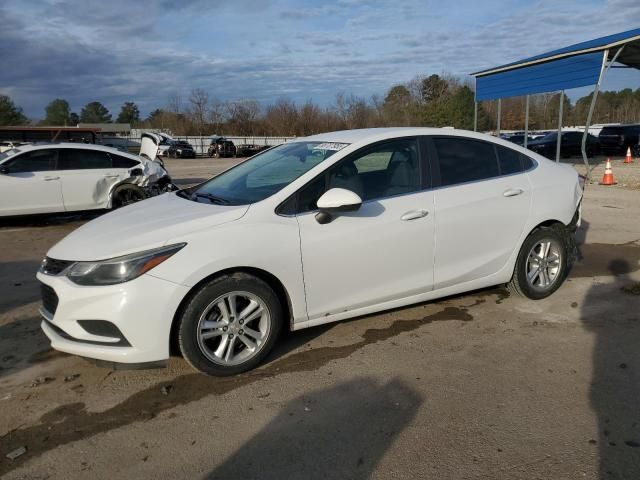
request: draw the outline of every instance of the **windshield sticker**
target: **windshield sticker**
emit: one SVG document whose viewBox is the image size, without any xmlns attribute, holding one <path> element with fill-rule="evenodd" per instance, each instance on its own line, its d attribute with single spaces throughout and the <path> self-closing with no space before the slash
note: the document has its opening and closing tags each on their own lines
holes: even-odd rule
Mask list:
<svg viewBox="0 0 640 480">
<path fill-rule="evenodd" d="M 313 147 L 313 150 L 329 150 L 338 151 L 348 146 L 350 144 L 344 143 L 326 142 Z"/>
</svg>

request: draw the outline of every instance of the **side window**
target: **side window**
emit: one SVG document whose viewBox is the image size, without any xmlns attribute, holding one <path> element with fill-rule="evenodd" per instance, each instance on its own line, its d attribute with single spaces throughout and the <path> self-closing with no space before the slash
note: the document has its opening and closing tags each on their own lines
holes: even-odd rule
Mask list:
<svg viewBox="0 0 640 480">
<path fill-rule="evenodd" d="M 57 153 L 55 149 L 44 149 L 27 152 L 18 156 L 8 164 L 10 173 L 20 173 L 46 171 L 51 171 L 55 170 Z"/>
<path fill-rule="evenodd" d="M 512 149 L 497 145 L 496 146 L 500 168 L 500 175 L 508 175 L 518 173 L 531 168 L 532 162 L 528 157 Z"/>
<path fill-rule="evenodd" d="M 132 168 L 139 165 L 139 162 L 125 157 L 110 153 L 109 155 L 111 158 L 113 168 L 118 168 L 127 169 Z"/>
<path fill-rule="evenodd" d="M 523 172 L 524 171 L 526 171 L 534 167 L 534 162 L 530 157 L 526 155 L 522 155 Z"/>
<path fill-rule="evenodd" d="M 329 168 L 324 174 L 310 182 L 298 192 L 298 213 L 309 211 L 317 208 L 317 201 L 324 192 L 332 188 L 342 188 L 355 192 L 365 201 L 413 192 L 420 190 L 420 172 L 417 139 L 402 139 L 388 142 L 373 147 L 361 153 L 350 157 Z"/>
<path fill-rule="evenodd" d="M 111 159 L 107 153 L 102 151 L 86 149 L 66 148 L 60 150 L 58 165 L 58 170 L 103 169 L 111 168 Z"/>
<path fill-rule="evenodd" d="M 493 144 L 476 140 L 452 137 L 437 137 L 433 139 L 438 156 L 439 162 L 441 182 L 442 186 L 452 185 L 491 178 L 499 176 L 499 168 Z"/>
</svg>

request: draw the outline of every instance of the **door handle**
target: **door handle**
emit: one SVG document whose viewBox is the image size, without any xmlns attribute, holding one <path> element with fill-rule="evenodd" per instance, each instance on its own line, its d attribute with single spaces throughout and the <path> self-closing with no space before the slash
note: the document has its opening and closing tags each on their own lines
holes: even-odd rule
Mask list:
<svg viewBox="0 0 640 480">
<path fill-rule="evenodd" d="M 45 176 L 44 178 L 43 176 L 43 181 L 48 181 L 57 180 L 61 177 L 57 176 Z"/>
<path fill-rule="evenodd" d="M 519 195 L 525 192 L 521 189 L 508 189 L 503 192 L 503 196 L 506 197 L 510 197 Z"/>
<path fill-rule="evenodd" d="M 104 178 L 117 178 L 120 176 L 117 174 L 106 174 L 105 173 Z"/>
<path fill-rule="evenodd" d="M 407 212 L 401 216 L 401 220 L 406 221 L 412 220 L 424 217 L 428 215 L 428 211 L 426 210 L 413 210 Z"/>
</svg>

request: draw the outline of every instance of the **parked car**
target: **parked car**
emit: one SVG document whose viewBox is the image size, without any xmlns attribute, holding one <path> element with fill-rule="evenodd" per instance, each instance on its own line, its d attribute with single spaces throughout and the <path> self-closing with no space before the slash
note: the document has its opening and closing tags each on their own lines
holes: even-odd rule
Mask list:
<svg viewBox="0 0 640 480">
<path fill-rule="evenodd" d="M 195 158 L 195 151 L 193 147 L 189 142 L 182 140 L 175 140 L 172 144 L 168 150 L 168 156 L 175 158 Z"/>
<path fill-rule="evenodd" d="M 216 158 L 227 157 L 235 157 L 237 152 L 236 147 L 232 141 L 220 136 L 211 136 L 211 142 L 208 149 L 208 156 Z"/>
<path fill-rule="evenodd" d="M 157 146 L 157 157 L 164 157 L 168 156 L 170 147 L 175 141 L 171 136 L 165 133 L 157 132 L 153 133 L 160 141 Z M 150 134 L 145 132 L 142 136 Z"/>
<path fill-rule="evenodd" d="M 628 147 L 635 151 L 640 141 L 640 125 L 619 125 L 617 126 L 607 126 L 603 127 L 598 136 L 603 153 L 611 155 L 621 154 L 622 155 L 626 154 Z"/>
<path fill-rule="evenodd" d="M 508 142 L 484 134 L 450 129 L 390 128 L 333 132 L 294 140 L 264 152 L 202 184 L 132 205 L 87 223 L 50 249 L 37 276 L 42 284 L 42 326 L 54 349 L 107 362 L 156 365 L 167 360 L 172 342 L 178 343 L 185 359 L 198 370 L 213 375 L 231 375 L 257 366 L 269 353 L 282 329 L 295 330 L 501 284 L 533 300 L 550 296 L 564 281 L 574 254 L 573 233 L 580 221 L 581 185 L 577 171 Z"/>
<path fill-rule="evenodd" d="M 273 146 L 267 145 L 245 144 L 241 144 L 236 146 L 236 156 L 241 157 L 250 157 L 259 153 L 272 147 Z"/>
<path fill-rule="evenodd" d="M 525 134 L 516 134 L 505 137 L 505 139 L 511 142 L 521 146 L 524 145 Z M 527 142 L 528 144 L 534 140 L 535 139 L 531 136 L 527 136 Z"/>
<path fill-rule="evenodd" d="M 555 158 L 557 146 L 557 132 L 550 132 L 543 137 L 528 142 L 527 148 L 535 152 L 548 158 Z M 568 158 L 572 156 L 581 156 L 581 145 L 583 133 L 575 131 L 562 132 L 560 153 L 563 158 Z M 600 153 L 600 144 L 597 137 L 588 134 L 586 146 L 586 152 L 588 157 L 592 157 Z"/>
<path fill-rule="evenodd" d="M 171 188 L 171 180 L 165 169 L 158 163 L 149 159 L 119 151 L 113 148 L 92 144 L 60 143 L 49 144 L 25 145 L 0 154 L 0 217 L 8 216 L 85 210 L 117 208 Z"/>
</svg>

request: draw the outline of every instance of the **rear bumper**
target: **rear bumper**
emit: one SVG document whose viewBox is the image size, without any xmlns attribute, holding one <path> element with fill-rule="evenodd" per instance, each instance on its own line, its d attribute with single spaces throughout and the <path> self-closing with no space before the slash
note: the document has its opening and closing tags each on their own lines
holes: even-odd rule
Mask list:
<svg viewBox="0 0 640 480">
<path fill-rule="evenodd" d="M 146 274 L 132 281 L 117 285 L 97 287 L 84 287 L 76 285 L 64 277 L 45 275 L 38 272 L 37 279 L 52 288 L 58 296 L 58 303 L 55 313 L 40 309 L 44 320 L 40 326 L 51 342 L 52 348 L 64 352 L 107 362 L 134 364 L 163 361 L 169 358 L 169 343 L 171 326 L 174 315 L 181 301 L 188 292 L 188 287 L 172 283 Z M 89 332 L 85 323 L 97 320 L 112 324 L 111 333 Z"/>
</svg>

